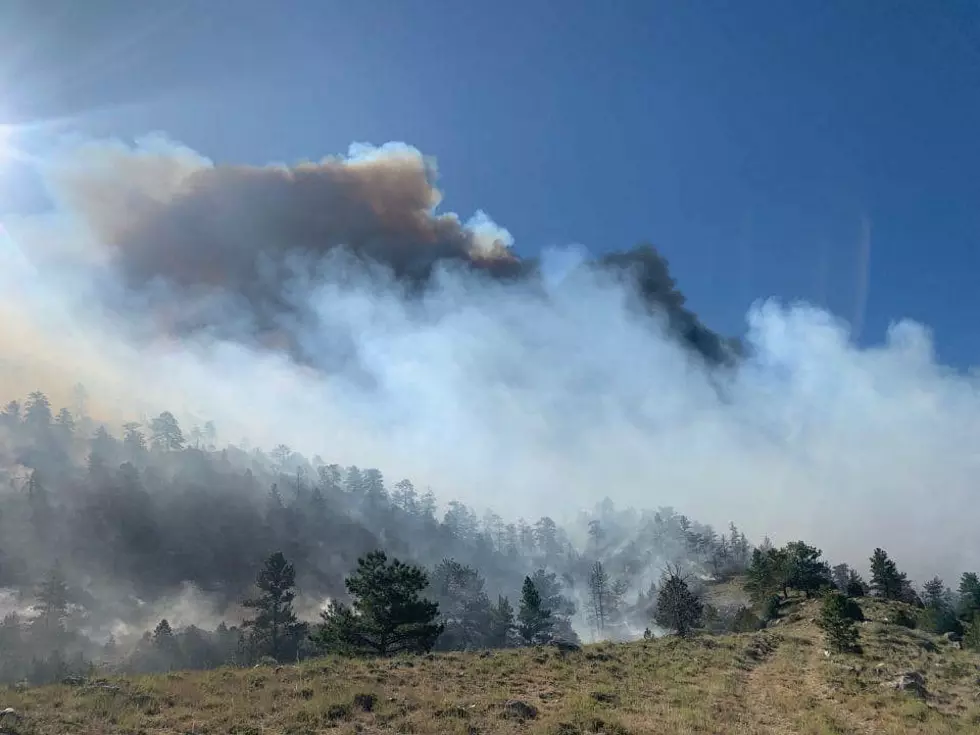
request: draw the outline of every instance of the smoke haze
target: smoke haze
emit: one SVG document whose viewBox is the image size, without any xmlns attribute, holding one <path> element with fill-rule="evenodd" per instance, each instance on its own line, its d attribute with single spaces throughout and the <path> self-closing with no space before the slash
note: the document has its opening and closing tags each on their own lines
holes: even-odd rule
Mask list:
<svg viewBox="0 0 980 735">
<path fill-rule="evenodd" d="M 606 496 L 641 509 L 667 505 L 721 527 L 734 518 L 751 538 L 807 539 L 832 558 L 864 568 L 872 548 L 883 545 L 915 579 L 942 573 L 949 579 L 980 565 L 980 545 L 968 502 L 979 467 L 975 444 L 980 406 L 976 379 L 937 364 L 926 327 L 898 321 L 874 348 L 857 348 L 840 319 L 805 304 L 758 303 L 748 315 L 742 349 L 709 331 L 688 309 L 655 250 L 640 250 L 594 259 L 575 249 L 549 252 L 537 263 L 513 255 L 510 235 L 481 212 L 468 220 L 437 213 L 436 164 L 404 144 L 353 147 L 349 155 L 290 167 L 221 166 L 160 137 L 133 146 L 93 141 L 65 151 L 43 165 L 56 207 L 51 213 L 8 218 L 0 244 L 0 374 L 8 401 L 40 388 L 58 405 L 71 405 L 73 385 L 86 385 L 92 415 L 114 424 L 169 409 L 188 424 L 213 419 L 223 442 L 289 447 L 430 485 L 439 497 L 492 507 L 507 518 L 517 513 L 570 517 Z"/>
</svg>

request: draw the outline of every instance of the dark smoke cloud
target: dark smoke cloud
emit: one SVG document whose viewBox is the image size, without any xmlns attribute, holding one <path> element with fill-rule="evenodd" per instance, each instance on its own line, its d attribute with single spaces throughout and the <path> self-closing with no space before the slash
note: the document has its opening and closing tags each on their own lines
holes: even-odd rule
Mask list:
<svg viewBox="0 0 980 735">
<path fill-rule="evenodd" d="M 309 359 L 295 339 L 295 323 L 306 316 L 308 289 L 324 277 L 335 281 L 351 262 L 381 265 L 410 295 L 424 292 L 437 269 L 460 268 L 497 280 L 535 281 L 541 277 L 537 262 L 519 259 L 510 249 L 511 236 L 480 212 L 465 224 L 456 215 L 436 213 L 442 194 L 434 187 L 437 174 L 434 162 L 408 146 L 393 143 L 380 148 L 352 147 L 350 156 L 288 166 L 217 165 L 161 140 L 152 140 L 136 150 L 102 144 L 86 146 L 58 174 L 62 194 L 83 217 L 125 285 L 149 299 L 163 330 L 183 334 L 206 328 L 222 337 L 245 333 L 269 347 L 285 348 L 298 358 Z M 662 257 L 650 245 L 611 255 L 590 264 L 629 279 L 644 307 L 663 311 L 674 331 L 704 357 L 718 363 L 726 358 L 729 347 L 688 311 Z M 352 258 L 335 257 L 340 250 Z"/>
</svg>

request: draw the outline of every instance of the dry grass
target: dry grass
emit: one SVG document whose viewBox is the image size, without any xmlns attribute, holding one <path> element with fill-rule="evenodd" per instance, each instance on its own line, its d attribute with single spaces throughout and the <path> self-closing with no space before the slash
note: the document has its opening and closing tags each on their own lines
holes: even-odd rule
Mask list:
<svg viewBox="0 0 980 735">
<path fill-rule="evenodd" d="M 810 603 L 796 606 L 781 625 L 758 633 L 681 641 L 672 639 L 626 644 L 598 644 L 564 656 L 552 648 L 360 661 L 331 658 L 285 667 L 181 673 L 114 680 L 119 690 L 62 686 L 0 692 L 0 707 L 14 706 L 24 717 L 6 731 L 23 735 L 118 733 L 217 733 L 233 735 L 340 733 L 458 733 L 462 735 L 547 732 L 551 735 L 651 733 L 806 733 L 812 735 L 838 733 L 980 733 L 980 658 L 925 634 L 882 622 L 889 609 L 873 603 L 865 606 L 872 620 L 861 625 L 864 656 L 824 656 L 821 635 L 811 619 L 816 610 Z M 883 688 L 880 684 L 909 669 L 924 674 L 928 693 L 925 699 Z M 538 710 L 534 718 L 518 719 L 503 706 L 510 699 L 521 699 Z"/>
</svg>

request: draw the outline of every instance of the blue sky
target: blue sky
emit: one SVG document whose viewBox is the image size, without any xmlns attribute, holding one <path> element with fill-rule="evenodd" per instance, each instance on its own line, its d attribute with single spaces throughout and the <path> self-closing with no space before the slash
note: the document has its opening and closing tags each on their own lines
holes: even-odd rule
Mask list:
<svg viewBox="0 0 980 735">
<path fill-rule="evenodd" d="M 960 367 L 976 363 L 980 346 L 973 316 L 980 311 L 980 68 L 980 5 L 970 2 L 596 2 L 389 0 L 371 2 L 219 0 L 44 2 L 13 0 L 0 9 L 0 117 L 11 123 L 62 118 L 62 130 L 129 137 L 160 129 L 217 161 L 289 161 L 345 152 L 351 142 L 405 141 L 438 158 L 446 208 L 467 217 L 480 208 L 511 231 L 522 255 L 553 245 L 580 243 L 595 253 L 649 240 L 664 252 L 692 306 L 709 325 L 731 334 L 743 330 L 746 307 L 761 297 L 811 301 L 860 324 L 862 341 L 880 341 L 889 321 L 908 316 L 934 328 L 940 357 Z M 0 179 L 0 210 L 27 206 L 26 172 L 10 165 Z M 53 128 L 37 128 L 30 143 L 36 149 Z"/>
</svg>

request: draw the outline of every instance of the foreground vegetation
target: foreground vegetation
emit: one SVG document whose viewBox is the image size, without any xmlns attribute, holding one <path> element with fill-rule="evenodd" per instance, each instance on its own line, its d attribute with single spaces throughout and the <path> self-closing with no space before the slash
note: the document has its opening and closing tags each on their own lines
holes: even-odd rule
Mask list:
<svg viewBox="0 0 980 735">
<path fill-rule="evenodd" d="M 671 637 L 628 643 L 600 643 L 567 653 L 550 646 L 469 653 L 455 652 L 383 659 L 328 657 L 294 665 L 188 672 L 89 681 L 29 689 L 9 688 L 1 693 L 0 707 L 14 707 L 20 719 L 5 718 L 2 728 L 18 735 L 58 733 L 235 733 L 239 735 L 388 732 L 409 733 L 641 733 L 969 733 L 980 727 L 980 656 L 940 637 L 894 623 L 906 605 L 864 597 L 859 601 L 867 620 L 858 624 L 863 654 L 828 654 L 818 622 L 820 602 L 794 598 L 782 605 L 778 622 L 759 632 L 718 636 Z M 920 674 L 925 689 L 898 690 L 893 683 L 903 674 Z"/>
</svg>

